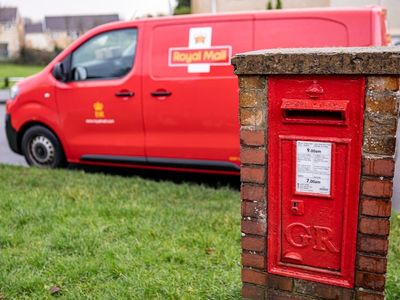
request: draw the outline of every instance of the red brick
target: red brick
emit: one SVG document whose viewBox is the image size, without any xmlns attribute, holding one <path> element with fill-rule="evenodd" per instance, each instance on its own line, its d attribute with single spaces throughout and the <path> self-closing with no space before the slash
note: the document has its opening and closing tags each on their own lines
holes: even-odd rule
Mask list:
<svg viewBox="0 0 400 300">
<path fill-rule="evenodd" d="M 338 299 L 345 300 L 353 300 L 353 290 L 351 289 L 343 288 L 336 286 L 303 280 L 295 279 L 295 291 L 309 296 L 319 297 L 323 299 L 330 300 L 334 300 Z"/>
<path fill-rule="evenodd" d="M 256 220 L 258 221 L 252 220 L 242 220 L 241 225 L 241 230 L 243 233 L 250 234 L 258 235 L 263 236 L 266 234 L 266 221 L 264 220 Z"/>
<path fill-rule="evenodd" d="M 310 300 L 310 298 L 297 295 L 293 295 L 293 294 L 276 290 L 271 290 L 273 289 L 269 290 L 268 290 L 266 294 L 266 300 Z M 311 298 L 314 299 L 316 298 Z"/>
<path fill-rule="evenodd" d="M 392 158 L 380 159 L 376 159 L 364 158 L 363 163 L 363 173 L 364 175 L 377 176 L 382 176 L 393 177 L 394 173 L 394 161 Z"/>
<path fill-rule="evenodd" d="M 381 274 L 370 273 L 361 271 L 357 271 L 356 274 L 356 286 L 377 291 L 384 291 L 385 285 L 385 276 Z"/>
<path fill-rule="evenodd" d="M 241 187 L 241 197 L 243 200 L 258 201 L 265 201 L 266 197 L 265 189 L 264 186 L 254 185 L 243 183 Z"/>
<path fill-rule="evenodd" d="M 239 93 L 240 107 L 255 107 L 260 106 L 263 100 L 265 92 L 263 90 L 251 89 L 241 89 Z"/>
<path fill-rule="evenodd" d="M 367 153 L 382 155 L 395 155 L 396 137 L 393 135 L 367 135 L 365 130 L 366 130 L 364 127 L 363 151 Z M 385 131 L 389 130 L 387 127 Z"/>
<path fill-rule="evenodd" d="M 242 201 L 241 210 L 242 216 L 245 217 L 260 218 L 265 219 L 266 217 L 266 212 L 265 203 L 263 202 L 256 202 Z"/>
<path fill-rule="evenodd" d="M 369 113 L 375 113 L 385 118 L 389 116 L 397 116 L 398 109 L 398 105 L 397 101 L 398 98 L 397 93 L 389 92 L 367 92 L 365 100 L 366 105 L 364 110 Z"/>
<path fill-rule="evenodd" d="M 384 257 L 368 256 L 362 255 L 358 255 L 357 258 L 357 268 L 358 270 L 370 272 L 383 274 L 386 273 L 387 267 L 387 259 Z"/>
<path fill-rule="evenodd" d="M 242 147 L 240 155 L 241 163 L 244 164 L 253 164 L 264 165 L 265 163 L 265 157 L 266 155 L 265 148 L 261 147 L 262 148 L 254 148 Z"/>
<path fill-rule="evenodd" d="M 265 183 L 265 168 L 263 167 L 242 167 L 241 170 L 241 181 L 244 182 L 251 182 L 263 184 Z"/>
<path fill-rule="evenodd" d="M 360 220 L 359 227 L 359 231 L 364 234 L 384 235 L 388 235 L 389 233 L 390 226 L 389 221 L 388 219 L 378 218 L 362 217 Z"/>
<path fill-rule="evenodd" d="M 384 295 L 380 293 L 376 293 L 365 291 L 357 291 L 356 296 L 356 300 L 384 300 Z"/>
<path fill-rule="evenodd" d="M 257 270 L 245 268 L 243 268 L 241 274 L 242 282 L 252 283 L 255 284 L 266 286 L 267 280 L 267 274 L 264 272 L 262 272 Z"/>
<path fill-rule="evenodd" d="M 242 287 L 242 297 L 245 299 L 260 300 L 264 300 L 265 298 L 265 289 L 262 288 L 262 287 L 254 285 L 244 283 Z"/>
<path fill-rule="evenodd" d="M 390 198 L 392 195 L 392 181 L 386 180 L 364 180 L 362 184 L 362 191 L 363 195 L 367 196 L 380 197 L 386 197 Z"/>
<path fill-rule="evenodd" d="M 317 299 L 309 296 L 303 297 L 305 296 L 295 295 L 291 293 L 285 292 L 284 292 L 277 290 L 268 290 L 265 299 L 270 300 L 308 300 Z"/>
<path fill-rule="evenodd" d="M 265 144 L 265 132 L 262 130 L 257 130 L 253 131 L 249 130 L 245 130 L 241 129 L 240 135 L 241 143 L 245 145 L 254 146 L 264 146 Z"/>
<path fill-rule="evenodd" d="M 386 256 L 388 249 L 388 240 L 384 238 L 361 236 L 358 240 L 358 246 L 357 244 L 358 251 L 370 253 L 373 253 Z"/>
<path fill-rule="evenodd" d="M 396 117 L 373 113 L 367 113 L 364 117 L 364 136 L 396 136 L 397 119 Z M 389 158 L 381 155 L 375 156 L 365 155 L 364 158 L 375 159 L 385 159 Z M 379 149 L 380 147 L 379 145 L 375 145 L 369 144 L 374 149 Z M 390 155 L 390 159 L 394 159 L 391 157 Z"/>
<path fill-rule="evenodd" d="M 385 217 L 390 217 L 391 215 L 391 202 L 389 199 L 388 201 L 372 199 L 363 199 L 361 205 L 361 213 L 364 215 L 370 216 Z"/>
<path fill-rule="evenodd" d="M 268 279 L 268 287 L 273 289 L 277 289 L 285 291 L 292 291 L 293 289 L 293 278 L 275 275 L 269 274 Z"/>
<path fill-rule="evenodd" d="M 264 118 L 264 113 L 262 109 L 252 108 L 241 108 L 240 111 L 240 121 L 242 126 L 253 126 L 260 127 L 264 126 L 265 121 Z"/>
<path fill-rule="evenodd" d="M 245 267 L 249 267 L 256 268 L 262 270 L 266 269 L 265 268 L 265 258 L 263 255 L 255 254 L 247 252 L 243 252 L 242 255 L 242 266 Z"/>
<path fill-rule="evenodd" d="M 265 238 L 261 237 L 257 237 L 245 236 L 241 238 L 241 245 L 242 249 L 248 250 L 252 251 L 263 252 L 266 250 L 266 242 Z"/>
<path fill-rule="evenodd" d="M 367 84 L 368 90 L 383 91 L 397 91 L 399 88 L 399 80 L 397 76 L 368 76 L 367 79 Z"/>
<path fill-rule="evenodd" d="M 252 76 L 246 75 L 248 76 L 240 76 L 239 79 L 239 85 L 241 89 L 264 89 L 265 87 L 266 80 L 265 76 L 251 75 Z"/>
</svg>

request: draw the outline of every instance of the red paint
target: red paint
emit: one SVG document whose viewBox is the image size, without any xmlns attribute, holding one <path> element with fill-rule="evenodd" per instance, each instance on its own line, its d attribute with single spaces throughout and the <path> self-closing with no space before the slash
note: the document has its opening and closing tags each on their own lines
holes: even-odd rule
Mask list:
<svg viewBox="0 0 400 300">
<path fill-rule="evenodd" d="M 355 258 L 359 191 L 360 187 L 361 154 L 364 96 L 364 79 L 359 77 L 295 76 L 286 77 L 270 76 L 268 83 L 269 98 L 268 109 L 268 162 L 269 166 L 268 185 L 268 271 L 272 273 L 341 286 L 352 287 L 354 282 L 354 262 Z M 320 184 L 323 180 L 313 178 L 310 186 L 321 186 L 321 192 L 309 191 L 305 192 L 296 185 L 296 174 L 302 175 L 305 171 L 296 169 L 296 159 L 301 163 L 306 159 L 297 152 L 298 141 L 321 143 L 331 149 L 330 162 L 330 178 L 327 189 Z M 310 87 L 316 83 L 324 90 L 311 100 Z M 288 109 L 297 109 L 296 118 L 286 114 Z M 308 147 L 307 151 L 314 152 L 322 160 L 319 150 Z M 331 110 L 334 114 L 325 114 Z"/>
<path fill-rule="evenodd" d="M 379 8 L 360 8 L 342 10 L 323 9 L 270 11 L 264 12 L 158 18 L 108 24 L 95 28 L 80 38 L 65 50 L 40 73 L 19 83 L 20 92 L 17 99 L 8 103 L 7 112 L 11 115 L 13 127 L 18 131 L 34 122 L 49 127 L 60 140 L 69 162 L 74 163 L 88 163 L 81 160 L 82 155 L 113 155 L 227 162 L 240 166 L 239 152 L 238 95 L 238 84 L 228 60 L 221 55 L 203 57 L 195 64 L 206 63 L 210 65 L 209 73 L 188 72 L 187 62 L 180 66 L 170 66 L 177 63 L 170 58 L 170 51 L 188 48 L 190 28 L 212 27 L 211 45 L 207 49 L 201 48 L 192 51 L 223 51 L 233 55 L 237 53 L 264 48 L 285 47 L 358 46 L 383 45 L 381 37 L 383 23 L 375 22 L 383 17 Z M 55 79 L 52 74 L 54 66 L 66 58 L 87 41 L 102 33 L 127 28 L 136 28 L 138 37 L 133 68 L 126 76 L 116 79 L 81 81 L 63 83 Z M 115 94 L 130 91 L 135 93 L 132 97 L 122 97 Z M 320 91 L 316 85 L 307 92 L 317 96 Z M 104 107 L 95 114 L 94 103 L 101 103 Z M 208 37 L 198 36 L 199 42 Z M 44 98 L 44 93 L 49 93 L 50 97 Z"/>
</svg>

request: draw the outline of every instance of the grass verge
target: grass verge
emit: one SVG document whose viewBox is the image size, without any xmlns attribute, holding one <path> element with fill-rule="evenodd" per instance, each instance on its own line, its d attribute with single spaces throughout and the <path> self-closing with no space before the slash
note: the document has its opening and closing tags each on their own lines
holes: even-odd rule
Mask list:
<svg viewBox="0 0 400 300">
<path fill-rule="evenodd" d="M 12 87 L 15 83 L 15 81 L 10 81 L 6 87 L 6 83 L 5 78 L 8 77 L 26 77 L 30 76 L 39 72 L 43 69 L 43 66 L 22 65 L 14 64 L 10 64 L 0 63 L 0 89 L 8 88 Z"/>
<path fill-rule="evenodd" d="M 214 188 L 192 183 L 157 182 L 136 177 L 124 177 L 99 174 L 87 174 L 81 171 L 43 170 L 0 165 L 0 252 L 0 299 L 49 299 L 57 296 L 63 299 L 240 299 L 240 200 L 238 191 L 226 187 Z M 392 223 L 387 290 L 388 299 L 398 299 L 400 292 L 400 218 L 394 214 Z"/>
<path fill-rule="evenodd" d="M 128 178 L 98 174 L 87 174 L 77 171 L 52 171 L 4 166 L 0 166 L 0 208 L 2 215 L 0 222 L 0 298 L 13 299 L 52 299 L 49 289 L 57 287 L 61 289 L 57 294 L 66 299 L 238 299 L 240 294 L 240 214 L 240 202 L 238 192 L 227 188 L 217 189 L 194 184 L 176 184 L 169 182 L 157 182 L 134 177 Z"/>
<path fill-rule="evenodd" d="M 43 68 L 43 66 L 22 65 L 16 64 L 9 64 L 1 63 L 0 66 L 0 78 L 9 77 L 25 77 L 30 76 L 41 71 Z"/>
<path fill-rule="evenodd" d="M 389 246 L 388 265 L 388 270 L 386 288 L 386 295 L 388 300 L 396 300 L 400 299 L 400 213 L 393 213 L 391 220 L 391 226 Z"/>
</svg>

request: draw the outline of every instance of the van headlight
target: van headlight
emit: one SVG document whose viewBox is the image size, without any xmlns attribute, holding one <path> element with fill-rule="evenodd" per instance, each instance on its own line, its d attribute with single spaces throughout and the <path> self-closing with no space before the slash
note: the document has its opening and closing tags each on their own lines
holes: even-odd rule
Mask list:
<svg viewBox="0 0 400 300">
<path fill-rule="evenodd" d="M 15 85 L 11 88 L 10 95 L 12 100 L 13 100 L 18 96 L 19 92 L 19 87 L 16 85 Z"/>
</svg>

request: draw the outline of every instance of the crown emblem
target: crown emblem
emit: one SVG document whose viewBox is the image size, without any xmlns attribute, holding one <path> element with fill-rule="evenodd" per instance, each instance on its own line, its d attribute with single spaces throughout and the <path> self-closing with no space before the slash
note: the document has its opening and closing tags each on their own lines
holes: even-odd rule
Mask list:
<svg viewBox="0 0 400 300">
<path fill-rule="evenodd" d="M 195 36 L 195 43 L 198 44 L 204 44 L 205 42 L 206 37 L 203 35 L 199 35 Z"/>
<path fill-rule="evenodd" d="M 97 111 L 102 111 L 104 107 L 104 104 L 100 102 L 95 102 L 93 105 L 94 110 Z"/>
<path fill-rule="evenodd" d="M 319 85 L 317 80 L 313 80 L 313 84 L 309 86 L 306 90 L 306 94 L 312 99 L 317 99 L 321 97 L 324 93 L 324 90 L 321 85 Z"/>
<path fill-rule="evenodd" d="M 104 109 L 104 104 L 101 102 L 96 102 L 93 104 L 94 114 L 96 118 L 104 118 L 105 116 L 103 109 Z"/>
</svg>

